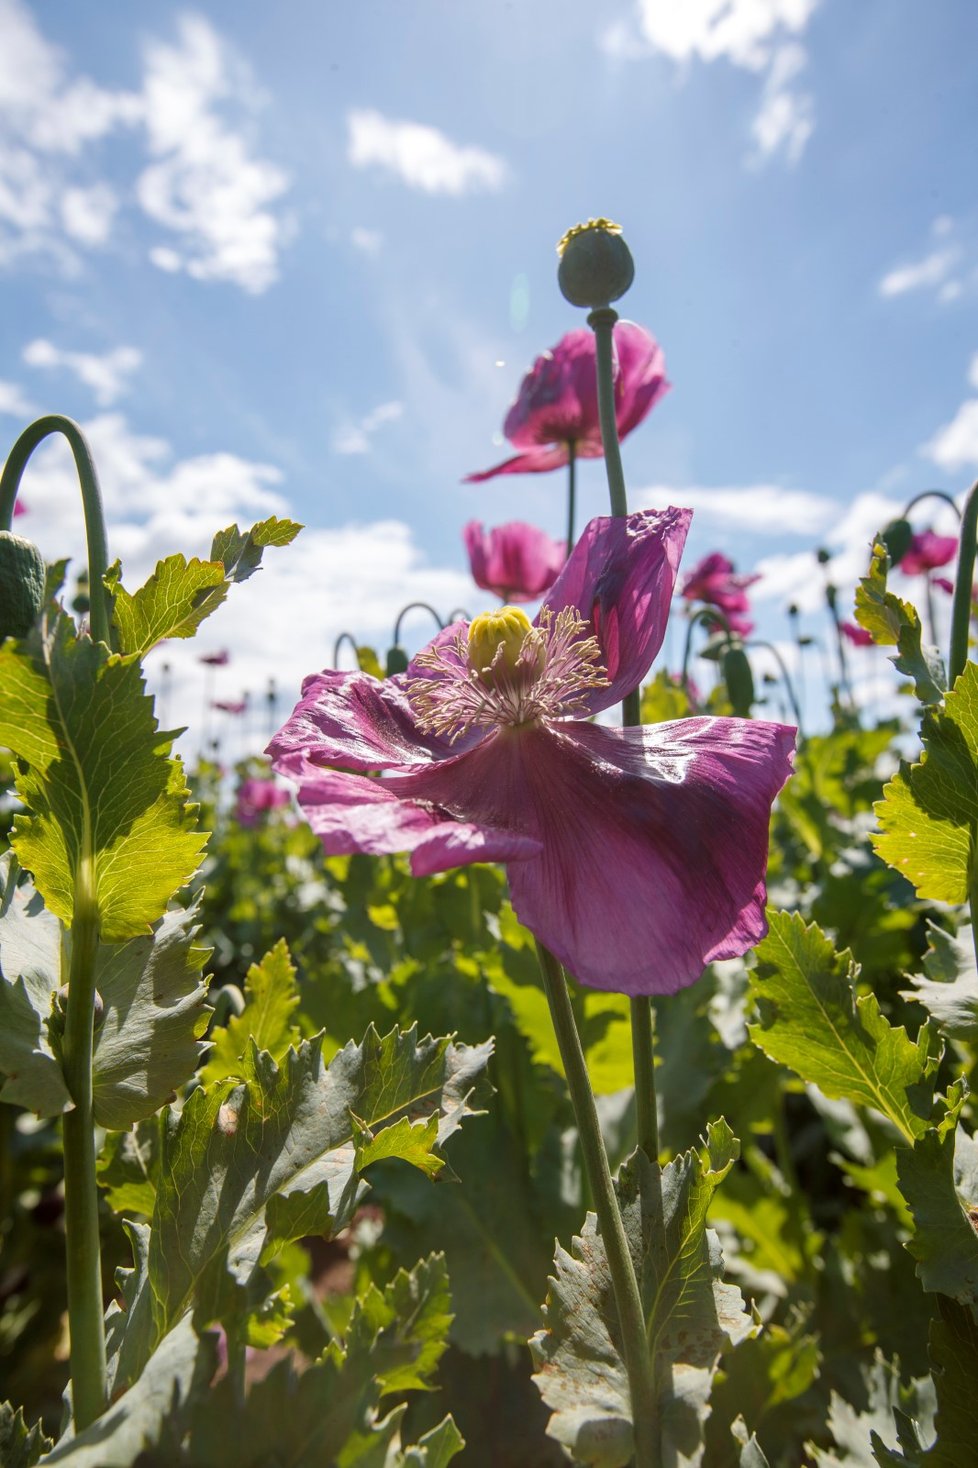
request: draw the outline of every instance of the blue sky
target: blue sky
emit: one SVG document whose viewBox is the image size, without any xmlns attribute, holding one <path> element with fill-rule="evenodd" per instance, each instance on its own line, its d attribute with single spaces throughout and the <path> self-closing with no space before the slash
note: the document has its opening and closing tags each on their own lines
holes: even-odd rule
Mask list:
<svg viewBox="0 0 978 1468">
<path fill-rule="evenodd" d="M 786 601 L 819 604 L 810 549 L 821 540 L 837 548 L 840 581 L 856 576 L 873 529 L 921 487 L 961 492 L 978 469 L 978 106 L 973 81 L 978 11 L 971 0 L 591 0 L 363 0 L 356 6 L 243 1 L 190 6 L 0 0 L 0 428 L 9 442 L 34 411 L 68 411 L 90 429 L 112 518 L 110 540 L 134 580 L 169 550 L 201 553 L 219 525 L 272 511 L 292 513 L 310 529 L 211 623 L 205 642 L 233 650 L 220 692 L 258 689 L 272 668 L 284 689 L 327 660 L 340 627 L 383 644 L 396 607 L 413 598 L 477 608 L 459 536 L 464 521 L 524 518 L 561 533 L 565 490 L 560 473 L 461 485 L 462 475 L 504 457 L 499 425 L 532 357 L 582 321 L 556 291 L 554 241 L 574 221 L 601 212 L 622 222 L 638 269 L 622 310 L 662 342 L 673 389 L 623 448 L 632 504 L 690 503 L 696 512 L 686 563 L 717 547 L 764 575 L 754 592 L 760 630 L 781 639 Z M 52 448 L 25 484 L 30 530 L 50 557 L 81 548 L 79 518 L 63 452 Z M 168 647 L 186 718 L 196 718 L 196 649 Z M 582 466 L 583 514 L 606 511 L 601 464 Z"/>
</svg>

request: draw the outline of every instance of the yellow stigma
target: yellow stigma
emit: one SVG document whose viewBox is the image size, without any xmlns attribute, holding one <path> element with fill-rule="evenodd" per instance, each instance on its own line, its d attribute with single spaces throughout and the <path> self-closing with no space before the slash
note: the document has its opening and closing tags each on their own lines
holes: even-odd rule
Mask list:
<svg viewBox="0 0 978 1468">
<path fill-rule="evenodd" d="M 576 225 L 567 231 L 557 244 L 557 255 L 562 258 L 569 242 L 575 237 L 592 230 L 601 230 L 607 233 L 620 235 L 623 228 L 606 217 L 590 218 L 584 223 Z"/>
<path fill-rule="evenodd" d="M 468 659 L 470 668 L 480 674 L 487 672 L 493 665 L 498 653 L 499 662 L 495 664 L 498 671 L 515 672 L 527 634 L 531 632 L 531 624 L 524 612 L 517 608 L 510 606 L 476 616 L 470 625 L 468 635 Z"/>
</svg>

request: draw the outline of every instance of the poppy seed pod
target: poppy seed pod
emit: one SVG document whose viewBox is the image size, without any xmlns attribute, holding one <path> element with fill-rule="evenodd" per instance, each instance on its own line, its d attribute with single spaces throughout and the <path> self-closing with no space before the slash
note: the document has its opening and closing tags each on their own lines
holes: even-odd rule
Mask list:
<svg viewBox="0 0 978 1468">
<path fill-rule="evenodd" d="M 33 543 L 8 531 L 0 531 L 0 641 L 9 636 L 21 638 L 26 635 L 36 620 L 44 604 L 46 579 L 45 563 L 39 550 Z"/>
<path fill-rule="evenodd" d="M 560 263 L 558 269 L 558 284 L 563 295 L 573 305 L 592 308 L 606 306 L 626 294 L 634 278 L 634 262 L 619 226 L 604 218 L 590 220 L 569 230 L 558 244 Z"/>
</svg>

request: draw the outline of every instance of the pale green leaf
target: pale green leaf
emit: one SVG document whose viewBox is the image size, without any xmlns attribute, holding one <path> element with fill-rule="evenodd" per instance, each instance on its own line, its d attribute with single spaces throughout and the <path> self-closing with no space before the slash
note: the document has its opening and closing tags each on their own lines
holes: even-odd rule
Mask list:
<svg viewBox="0 0 978 1468">
<path fill-rule="evenodd" d="M 235 524 L 216 534 L 212 543 L 210 559 L 223 564 L 225 574 L 231 582 L 245 581 L 259 568 L 264 548 L 289 545 L 303 527 L 299 523 L 283 518 L 272 517 L 259 523 L 242 533 Z"/>
<path fill-rule="evenodd" d="M 71 1108 L 72 1103 L 63 1074 L 57 1025 L 52 1023 L 55 992 L 61 984 L 61 925 L 46 909 L 31 882 L 18 882 L 19 868 L 12 851 L 0 854 L 0 1074 L 3 1078 L 0 1100 L 27 1107 L 41 1116 L 52 1116 Z"/>
<path fill-rule="evenodd" d="M 298 1042 L 300 1032 L 292 1023 L 292 1015 L 299 1002 L 299 994 L 295 982 L 295 972 L 285 940 L 280 940 L 260 961 L 249 968 L 245 983 L 245 1007 L 240 1015 L 232 1015 L 225 1026 L 217 1026 L 211 1033 L 212 1049 L 199 1077 L 204 1085 L 231 1077 L 243 1077 L 252 1039 L 259 1050 L 266 1051 L 278 1062 L 289 1048 Z"/>
<path fill-rule="evenodd" d="M 16 817 L 13 845 L 23 865 L 31 871 L 48 908 L 68 926 L 73 921 L 76 883 L 82 863 L 88 862 L 102 941 L 118 942 L 143 933 L 165 911 L 168 901 L 197 867 L 205 839 L 196 831 L 179 762 L 169 760 L 137 662 L 108 653 L 104 646 L 76 636 L 71 617 L 59 612 L 21 643 L 0 647 L 0 739 L 21 761 L 17 786 L 30 814 Z"/>
<path fill-rule="evenodd" d="M 920 762 L 904 769 L 884 787 L 883 798 L 874 808 L 881 830 L 872 843 L 880 857 L 910 881 L 920 897 L 956 903 L 966 902 L 978 812 L 978 665 L 969 663 L 947 696 L 943 710 L 928 712 L 921 731 L 924 747 Z"/>
<path fill-rule="evenodd" d="M 747 1429 L 742 1417 L 737 1417 L 730 1428 L 735 1441 L 740 1449 L 739 1458 L 739 1468 L 769 1468 L 768 1460 L 764 1454 L 754 1434 L 748 1434 Z"/>
<path fill-rule="evenodd" d="M 21 1408 L 15 1410 L 10 1402 L 2 1402 L 0 1406 L 0 1463 L 5 1468 L 35 1468 L 42 1454 L 51 1447 L 51 1442 L 44 1435 L 39 1422 L 28 1430 Z M 429 1461 L 422 1458 L 419 1462 Z"/>
<path fill-rule="evenodd" d="M 432 1115 L 425 1121 L 412 1122 L 408 1117 L 401 1117 L 394 1125 L 386 1127 L 375 1136 L 358 1118 L 353 1118 L 356 1128 L 356 1167 L 360 1172 L 371 1163 L 385 1158 L 398 1157 L 411 1163 L 430 1177 L 435 1177 L 445 1165 L 445 1160 L 432 1151 L 437 1142 L 438 1118 Z"/>
<path fill-rule="evenodd" d="M 916 608 L 887 590 L 888 554 L 882 540 L 877 539 L 873 546 L 870 572 L 860 582 L 856 592 L 855 607 L 856 622 L 871 634 L 876 644 L 897 647 L 898 653 L 892 660 L 898 671 L 913 679 L 915 695 L 923 704 L 934 705 L 942 700 L 947 684 L 943 661 L 937 648 L 923 644 L 920 618 Z"/>
<path fill-rule="evenodd" d="M 955 936 L 932 922 L 928 922 L 929 948 L 923 959 L 925 975 L 910 975 L 911 990 L 902 991 L 903 997 L 918 1000 L 945 1035 L 958 1039 L 975 1039 L 978 1034 L 978 972 L 971 924 L 964 924 Z"/>
<path fill-rule="evenodd" d="M 225 601 L 229 584 L 221 560 L 204 561 L 194 558 L 189 561 L 181 554 L 174 554 L 159 562 L 149 580 L 133 594 L 128 593 L 115 578 L 106 578 L 113 598 L 113 620 L 118 633 L 120 653 L 144 655 L 165 638 L 191 638 L 202 622 Z"/>
<path fill-rule="evenodd" d="M 397 1460 L 396 1468 L 445 1468 L 466 1445 L 452 1417 L 448 1416 L 438 1425 L 420 1438 L 418 1443 L 403 1450 Z"/>
<path fill-rule="evenodd" d="M 925 1290 L 940 1292 L 971 1304 L 978 1301 L 978 1172 L 974 1165 L 975 1144 L 957 1124 L 963 1099 L 960 1082 L 952 1090 L 944 1118 L 935 1126 L 927 1129 L 911 1149 L 899 1149 L 897 1155 L 898 1183 L 913 1216 L 915 1230 L 906 1247 L 917 1261 L 917 1272 Z"/>
<path fill-rule="evenodd" d="M 908 1410 L 925 1411 L 929 1420 L 933 1413 L 933 1395 L 930 1381 L 926 1378 L 905 1388 L 901 1386 L 899 1361 L 890 1362 L 877 1350 L 872 1364 L 861 1368 L 863 1406 L 853 1406 L 834 1390 L 830 1394 L 828 1426 L 835 1447 L 827 1450 L 809 1443 L 808 1450 L 818 1468 L 873 1468 L 877 1460 L 874 1454 L 873 1439 L 891 1449 L 898 1448 L 896 1414 Z"/>
<path fill-rule="evenodd" d="M 752 1041 L 772 1059 L 793 1069 L 803 1080 L 817 1085 L 827 1096 L 874 1108 L 890 1119 L 907 1139 L 923 1135 L 929 1121 L 931 1079 L 937 1063 L 930 1032 L 925 1028 L 915 1045 L 902 1027 L 892 1027 L 881 1012 L 875 995 L 856 997 L 854 983 L 859 970 L 848 950 L 839 954 L 815 923 L 807 927 L 799 914 L 769 912 L 769 933 L 756 949 L 757 966 L 750 976 L 751 989 L 758 1006 L 759 1022 L 749 1028 Z"/>
<path fill-rule="evenodd" d="M 137 1213 L 149 1218 L 154 1210 L 159 1163 L 162 1117 L 152 1116 L 136 1124 L 130 1131 L 108 1132 L 97 1161 L 98 1183 L 105 1191 L 108 1204 L 116 1213 Z"/>
</svg>

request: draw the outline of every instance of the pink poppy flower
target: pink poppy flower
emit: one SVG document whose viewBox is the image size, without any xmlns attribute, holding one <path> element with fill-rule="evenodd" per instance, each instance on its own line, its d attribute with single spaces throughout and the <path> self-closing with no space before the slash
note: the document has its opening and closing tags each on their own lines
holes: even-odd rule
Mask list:
<svg viewBox="0 0 978 1468">
<path fill-rule="evenodd" d="M 505 602 L 518 603 L 537 599 L 552 586 L 566 559 L 566 543 L 552 539 L 538 528 L 523 522 L 510 522 L 485 532 L 480 521 L 472 520 L 463 528 L 463 538 L 468 552 L 473 579 L 480 588 L 493 592 Z"/>
<path fill-rule="evenodd" d="M 719 608 L 725 615 L 732 630 L 745 637 L 753 629 L 753 623 L 746 620 L 744 616 L 750 609 L 745 589 L 760 579 L 759 575 L 735 574 L 732 562 L 721 553 L 715 552 L 704 557 L 684 579 L 681 594 L 686 601 L 699 601 Z"/>
<path fill-rule="evenodd" d="M 216 700 L 212 702 L 212 708 L 230 715 L 238 716 L 244 714 L 248 706 L 247 700 Z"/>
<path fill-rule="evenodd" d="M 230 653 L 226 648 L 212 653 L 198 655 L 198 660 L 202 665 L 214 667 L 226 666 L 230 661 Z"/>
<path fill-rule="evenodd" d="M 14 502 L 13 515 L 13 519 L 28 513 L 28 506 L 19 498 Z"/>
<path fill-rule="evenodd" d="M 931 584 L 948 594 L 953 594 L 954 590 L 954 584 L 949 578 L 942 576 L 933 576 L 931 579 Z"/>
<path fill-rule="evenodd" d="M 385 680 L 331 670 L 307 678 L 299 704 L 269 747 L 275 770 L 294 779 L 307 818 L 329 854 L 410 852 L 412 869 L 419 876 L 478 861 L 504 861 L 517 915 L 582 983 L 632 994 L 668 993 L 693 983 L 709 960 L 742 954 L 763 935 L 769 808 L 789 773 L 795 730 L 762 721 L 703 717 L 622 730 L 588 722 L 640 684 L 661 644 L 690 510 L 672 509 L 590 521 L 533 624 L 515 607 L 444 629 L 402 674 Z"/>
<path fill-rule="evenodd" d="M 856 646 L 868 647 L 873 645 L 873 639 L 870 633 L 860 626 L 848 621 L 840 621 L 839 626 L 840 630 L 850 643 Z"/>
<path fill-rule="evenodd" d="M 956 555 L 958 542 L 956 537 L 939 535 L 930 530 L 913 534 L 909 548 L 899 562 L 900 569 L 907 575 L 917 575 L 924 574 L 950 563 Z"/>
<path fill-rule="evenodd" d="M 587 327 L 566 333 L 555 347 L 537 358 L 525 376 L 504 422 L 504 435 L 521 453 L 485 471 L 469 474 L 464 482 L 480 482 L 500 474 L 550 471 L 567 463 L 571 443 L 578 458 L 595 458 L 603 455 L 597 400 L 594 333 Z M 620 440 L 635 428 L 668 390 L 663 351 L 647 330 L 633 323 L 619 321 L 613 330 L 616 353 L 616 420 Z"/>
<path fill-rule="evenodd" d="M 239 825 L 248 828 L 254 827 L 268 811 L 286 806 L 290 801 L 290 794 L 271 780 L 252 777 L 243 780 L 237 791 L 234 818 Z"/>
</svg>

